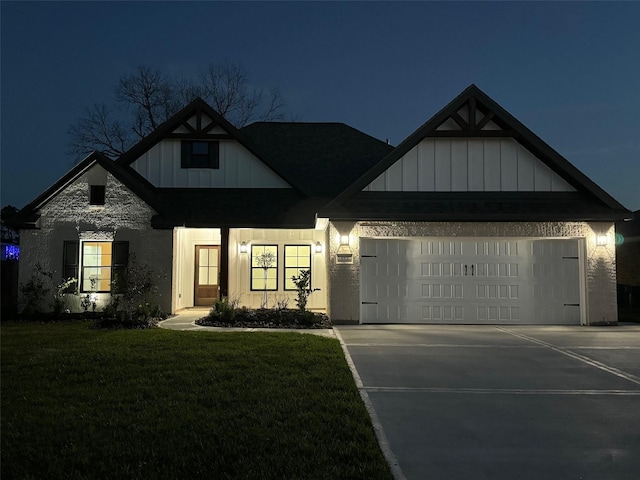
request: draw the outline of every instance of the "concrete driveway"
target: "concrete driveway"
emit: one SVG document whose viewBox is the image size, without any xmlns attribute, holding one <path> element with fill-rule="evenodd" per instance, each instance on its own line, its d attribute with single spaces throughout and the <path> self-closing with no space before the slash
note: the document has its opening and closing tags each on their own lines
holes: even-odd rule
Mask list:
<svg viewBox="0 0 640 480">
<path fill-rule="evenodd" d="M 397 460 L 396 477 L 411 479 L 520 479 L 640 479 L 640 324 L 612 327 L 448 326 L 340 326 L 335 329 L 352 363 L 352 370 L 370 411 L 388 459 Z"/>
</svg>

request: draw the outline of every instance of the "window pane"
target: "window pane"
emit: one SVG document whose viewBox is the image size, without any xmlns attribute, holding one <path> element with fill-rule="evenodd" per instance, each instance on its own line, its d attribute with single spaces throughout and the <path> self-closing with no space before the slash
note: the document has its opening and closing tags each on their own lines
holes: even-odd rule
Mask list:
<svg viewBox="0 0 640 480">
<path fill-rule="evenodd" d="M 209 266 L 217 266 L 218 264 L 218 250 L 214 248 L 210 248 L 212 249 L 208 249 L 209 253 Z"/>
<path fill-rule="evenodd" d="M 198 284 L 201 285 L 207 285 L 208 283 L 207 278 L 208 268 L 205 266 L 200 266 L 198 270 Z"/>
<path fill-rule="evenodd" d="M 82 291 L 111 291 L 111 285 L 112 247 L 112 242 L 83 242 L 82 271 Z"/>
<path fill-rule="evenodd" d="M 298 260 L 298 265 L 299 267 L 308 268 L 310 265 L 310 261 L 309 256 L 305 256 L 307 257 L 299 257 Z"/>
<path fill-rule="evenodd" d="M 278 269 L 277 265 L 278 259 L 277 255 L 278 249 L 277 245 L 252 245 L 251 250 L 251 290 L 277 290 L 278 276 Z M 266 254 L 271 254 L 271 262 L 266 263 L 267 269 L 263 268 L 266 259 L 262 256 Z"/>
<path fill-rule="evenodd" d="M 218 270 L 216 266 L 213 266 L 208 268 L 209 281 L 209 285 L 216 285 L 217 283 L 218 274 Z"/>
<path fill-rule="evenodd" d="M 105 205 L 105 185 L 90 185 L 89 196 L 89 201 L 90 205 Z"/>
<path fill-rule="evenodd" d="M 310 270 L 310 264 L 311 246 L 307 245 L 294 245 L 285 247 L 285 269 L 284 280 L 285 290 L 295 290 L 296 288 L 291 277 L 295 276 L 299 276 L 301 270 Z"/>
<path fill-rule="evenodd" d="M 206 142 L 193 142 L 192 145 L 192 153 L 195 155 L 208 155 L 209 151 L 209 144 Z"/>
<path fill-rule="evenodd" d="M 288 290 L 295 290 L 296 288 L 296 287 L 292 279 L 291 280 L 291 276 L 288 276 L 285 280 L 285 289 Z"/>
</svg>

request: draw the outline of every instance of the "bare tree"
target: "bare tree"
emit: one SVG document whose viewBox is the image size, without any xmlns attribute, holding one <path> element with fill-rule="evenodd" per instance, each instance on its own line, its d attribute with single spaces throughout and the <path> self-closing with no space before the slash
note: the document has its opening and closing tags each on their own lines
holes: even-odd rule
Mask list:
<svg viewBox="0 0 640 480">
<path fill-rule="evenodd" d="M 133 113 L 134 119 L 132 128 L 135 135 L 143 137 L 156 128 L 173 113 L 179 108 L 173 86 L 169 79 L 160 70 L 153 70 L 148 67 L 140 66 L 134 74 L 123 75 L 115 89 L 116 98 L 125 108 Z"/>
<path fill-rule="evenodd" d="M 103 104 L 97 104 L 85 110 L 84 116 L 78 119 L 69 129 L 71 152 L 78 161 L 94 150 L 100 151 L 110 158 L 116 158 L 155 129 L 183 106 L 196 97 L 201 97 L 232 124 L 241 127 L 253 121 L 284 120 L 285 101 L 277 88 L 267 89 L 250 85 L 247 71 L 241 66 L 228 61 L 217 64 L 211 64 L 195 79 L 186 77 L 172 78 L 157 69 L 141 65 L 133 73 L 122 75 L 114 89 L 116 104 L 114 110 Z"/>
</svg>

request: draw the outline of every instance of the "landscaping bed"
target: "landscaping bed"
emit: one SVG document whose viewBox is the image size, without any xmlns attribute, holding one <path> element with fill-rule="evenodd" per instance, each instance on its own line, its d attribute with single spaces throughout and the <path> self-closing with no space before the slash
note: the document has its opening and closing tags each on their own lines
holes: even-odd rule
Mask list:
<svg viewBox="0 0 640 480">
<path fill-rule="evenodd" d="M 226 315 L 220 314 L 214 310 L 208 315 L 195 321 L 195 323 L 202 326 L 228 327 L 247 328 L 286 328 L 309 329 L 322 329 L 331 328 L 331 322 L 328 316 L 324 314 L 296 309 L 260 309 L 236 308 L 231 312 Z"/>
</svg>

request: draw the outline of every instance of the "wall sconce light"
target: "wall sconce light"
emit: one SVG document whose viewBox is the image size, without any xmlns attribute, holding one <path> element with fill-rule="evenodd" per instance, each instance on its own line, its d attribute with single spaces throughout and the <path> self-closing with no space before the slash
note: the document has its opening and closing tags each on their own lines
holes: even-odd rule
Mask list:
<svg viewBox="0 0 640 480">
<path fill-rule="evenodd" d="M 606 235 L 598 235 L 596 238 L 596 245 L 599 246 L 607 246 L 608 244 L 608 236 Z"/>
<path fill-rule="evenodd" d="M 318 240 L 315 245 L 315 253 L 322 253 L 322 245 Z"/>
<path fill-rule="evenodd" d="M 340 238 L 340 245 L 349 245 L 349 235 L 341 235 Z"/>
<path fill-rule="evenodd" d="M 239 248 L 240 253 L 246 254 L 248 251 L 248 247 L 245 241 L 242 241 Z"/>
</svg>

